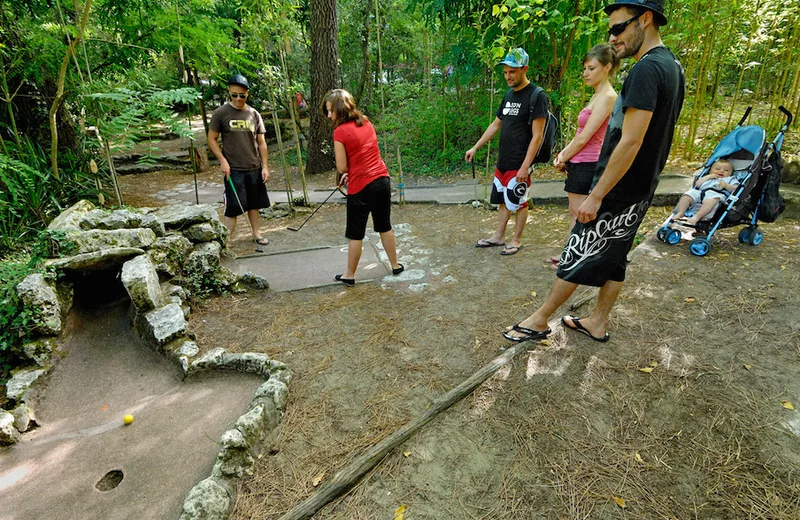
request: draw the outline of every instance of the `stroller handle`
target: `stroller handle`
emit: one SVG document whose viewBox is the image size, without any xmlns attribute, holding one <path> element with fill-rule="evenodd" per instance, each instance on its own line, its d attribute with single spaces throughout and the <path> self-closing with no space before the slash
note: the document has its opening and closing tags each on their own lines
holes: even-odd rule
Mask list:
<svg viewBox="0 0 800 520">
<path fill-rule="evenodd" d="M 745 111 L 745 112 L 736 127 L 740 127 L 744 124 L 752 110 L 752 106 L 748 106 Z"/>
<path fill-rule="evenodd" d="M 786 117 L 786 122 L 784 126 L 784 127 L 788 127 L 791 123 L 793 119 L 793 116 L 791 112 L 783 106 L 781 104 L 778 108 Z"/>
</svg>

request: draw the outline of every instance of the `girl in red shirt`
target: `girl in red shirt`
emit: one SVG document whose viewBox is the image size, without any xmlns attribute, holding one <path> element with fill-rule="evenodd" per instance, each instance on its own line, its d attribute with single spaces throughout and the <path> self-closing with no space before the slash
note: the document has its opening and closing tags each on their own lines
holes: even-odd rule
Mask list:
<svg viewBox="0 0 800 520">
<path fill-rule="evenodd" d="M 375 130 L 365 115 L 357 109 L 352 94 L 342 89 L 333 89 L 323 98 L 322 113 L 331 120 L 334 127 L 333 139 L 337 170 L 342 174 L 340 183 L 347 186 L 347 220 L 345 237 L 349 239 L 346 273 L 336 275 L 334 279 L 350 286 L 355 285 L 355 274 L 360 258 L 369 214 L 372 214 L 374 231 L 379 233 L 383 247 L 391 264 L 392 275 L 399 275 L 405 267 L 397 262 L 396 242 L 390 221 L 391 199 L 390 179 L 387 167 L 381 157 Z"/>
</svg>

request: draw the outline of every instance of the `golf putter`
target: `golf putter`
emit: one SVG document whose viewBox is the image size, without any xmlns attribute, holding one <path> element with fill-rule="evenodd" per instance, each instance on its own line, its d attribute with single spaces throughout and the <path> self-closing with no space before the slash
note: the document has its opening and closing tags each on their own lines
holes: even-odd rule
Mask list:
<svg viewBox="0 0 800 520">
<path fill-rule="evenodd" d="M 333 189 L 326 199 L 318 206 L 314 210 L 298 228 L 291 227 L 287 227 L 288 230 L 293 231 L 299 231 L 316 213 L 331 197 L 335 193 L 338 191 L 341 186 L 341 181 L 334 190 Z"/>
<path fill-rule="evenodd" d="M 254 236 L 253 240 L 255 244 L 255 250 L 260 253 L 264 252 L 263 248 L 257 241 L 255 237 L 255 233 L 251 223 L 250 222 L 249 217 L 243 208 L 230 175 L 229 174 L 227 178 L 231 188 L 238 205 L 248 224 L 251 230 L 251 234 Z"/>
<path fill-rule="evenodd" d="M 472 162 L 471 160 L 472 173 L 474 189 L 474 198 L 473 207 L 479 207 L 477 206 L 481 204 L 480 203 L 478 199 L 477 185 L 476 174 L 475 163 L 474 156 Z M 478 202 L 478 205 L 475 205 L 475 202 Z"/>
</svg>

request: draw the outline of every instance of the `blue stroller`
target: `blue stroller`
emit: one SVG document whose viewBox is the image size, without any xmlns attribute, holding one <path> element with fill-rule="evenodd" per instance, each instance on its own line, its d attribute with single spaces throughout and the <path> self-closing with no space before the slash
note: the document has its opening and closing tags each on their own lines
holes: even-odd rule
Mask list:
<svg viewBox="0 0 800 520">
<path fill-rule="evenodd" d="M 747 225 L 738 235 L 739 242 L 757 246 L 763 241 L 763 232 L 758 229 L 758 221 L 773 222 L 778 215 L 763 215 L 762 209 L 769 177 L 776 175 L 779 183 L 781 165 L 780 152 L 785 134 L 794 116 L 782 105 L 778 108 L 786 117 L 786 121 L 772 142 L 767 143 L 765 129 L 755 125 L 742 126 L 752 110 L 749 106 L 734 130 L 722 139 L 702 168 L 695 176 L 695 180 L 705 175 L 717 160 L 724 159 L 733 164 L 735 176 L 740 182 L 727 199 L 695 225 L 675 221 L 673 212 L 657 231 L 657 239 L 670 245 L 679 244 L 682 234 L 678 226 L 692 227 L 704 235 L 693 238 L 689 245 L 690 252 L 697 256 L 705 256 L 710 252 L 712 237 L 719 229 L 741 225 Z M 685 215 L 690 218 L 701 206 L 697 202 L 687 210 Z"/>
</svg>

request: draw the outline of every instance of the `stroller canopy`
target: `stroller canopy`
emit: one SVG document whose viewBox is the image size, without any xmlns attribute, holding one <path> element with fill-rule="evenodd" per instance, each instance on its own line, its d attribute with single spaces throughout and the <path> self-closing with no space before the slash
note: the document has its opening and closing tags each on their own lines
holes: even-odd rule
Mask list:
<svg viewBox="0 0 800 520">
<path fill-rule="evenodd" d="M 731 155 L 742 150 L 745 150 L 753 154 L 753 158 L 757 157 L 763 148 L 766 138 L 766 133 L 764 129 L 755 125 L 749 125 L 736 128 L 725 137 L 723 138 L 707 161 L 706 166 L 710 166 L 717 160 Z"/>
</svg>

